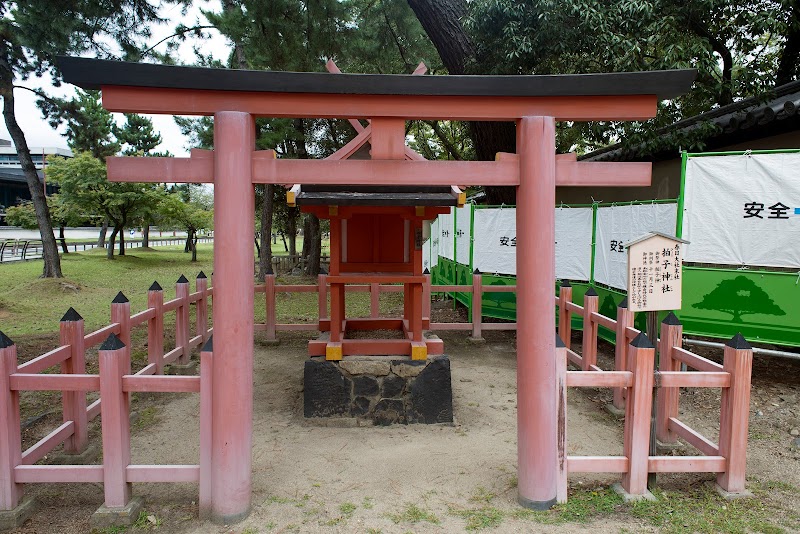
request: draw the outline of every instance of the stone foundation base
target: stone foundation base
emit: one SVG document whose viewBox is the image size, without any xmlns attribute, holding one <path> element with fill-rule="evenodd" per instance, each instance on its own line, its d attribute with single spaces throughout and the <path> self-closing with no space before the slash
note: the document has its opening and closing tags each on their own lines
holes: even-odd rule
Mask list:
<svg viewBox="0 0 800 534">
<path fill-rule="evenodd" d="M 623 407 L 622 409 L 618 408 L 611 403 L 605 405 L 605 409 L 608 413 L 612 415 L 618 419 L 625 419 L 625 410 Z"/>
<path fill-rule="evenodd" d="M 198 362 L 193 360 L 186 364 L 172 364 L 168 366 L 165 371 L 165 374 L 170 375 L 188 376 L 192 376 L 197 374 L 197 370 Z"/>
<path fill-rule="evenodd" d="M 88 465 L 94 463 L 99 457 L 101 453 L 101 448 L 96 442 L 88 445 L 84 451 L 78 454 L 60 453 L 51 457 L 51 463 L 57 465 Z"/>
<path fill-rule="evenodd" d="M 716 483 L 713 483 L 713 487 L 718 494 L 726 500 L 736 500 L 740 499 L 753 498 L 754 494 L 750 491 L 746 489 L 740 492 L 730 492 L 724 489 Z"/>
<path fill-rule="evenodd" d="M 388 425 L 396 423 L 449 423 L 453 421 L 452 394 L 449 357 L 444 355 L 430 357 L 426 360 L 412 360 L 407 357 L 346 356 L 340 361 L 326 361 L 323 356 L 306 360 L 304 372 L 304 417 L 309 418 L 332 417 L 344 418 L 349 417 L 369 421 L 377 425 Z"/>
<path fill-rule="evenodd" d="M 14 529 L 22 526 L 33 514 L 36 510 L 36 503 L 34 499 L 26 496 L 17 507 L 11 510 L 0 510 L 0 531 L 4 531 Z"/>
<path fill-rule="evenodd" d="M 114 527 L 132 526 L 138 519 L 143 507 L 143 498 L 135 496 L 131 498 L 127 506 L 121 507 L 109 508 L 103 505 L 90 517 L 90 526 L 94 529 L 106 529 Z"/>
<path fill-rule="evenodd" d="M 657 500 L 653 494 L 649 491 L 645 490 L 644 494 L 636 494 L 636 495 L 628 493 L 622 486 L 621 483 L 616 483 L 611 486 L 611 489 L 622 497 L 625 503 L 635 502 L 643 500 L 651 501 L 655 501 Z"/>
</svg>

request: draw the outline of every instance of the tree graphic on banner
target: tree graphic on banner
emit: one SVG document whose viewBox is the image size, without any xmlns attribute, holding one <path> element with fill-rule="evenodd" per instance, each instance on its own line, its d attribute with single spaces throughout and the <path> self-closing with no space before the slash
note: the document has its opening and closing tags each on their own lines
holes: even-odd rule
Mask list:
<svg viewBox="0 0 800 534">
<path fill-rule="evenodd" d="M 733 322 L 741 323 L 743 315 L 756 314 L 763 314 L 781 316 L 786 314 L 769 296 L 765 291 L 748 278 L 744 276 L 738 276 L 731 280 L 724 280 L 714 289 L 703 297 L 701 302 L 697 303 L 693 307 L 701 309 L 713 310 L 731 314 Z"/>
</svg>

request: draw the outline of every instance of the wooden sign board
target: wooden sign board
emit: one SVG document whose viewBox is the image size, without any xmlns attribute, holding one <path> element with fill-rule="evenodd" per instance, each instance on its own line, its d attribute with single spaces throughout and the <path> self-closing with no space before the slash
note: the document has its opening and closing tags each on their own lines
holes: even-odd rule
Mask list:
<svg viewBox="0 0 800 534">
<path fill-rule="evenodd" d="M 676 310 L 681 309 L 682 275 L 682 245 L 687 242 L 678 238 L 659 233 L 650 233 L 625 245 L 628 253 L 628 306 L 631 312 L 649 311 Z"/>
</svg>

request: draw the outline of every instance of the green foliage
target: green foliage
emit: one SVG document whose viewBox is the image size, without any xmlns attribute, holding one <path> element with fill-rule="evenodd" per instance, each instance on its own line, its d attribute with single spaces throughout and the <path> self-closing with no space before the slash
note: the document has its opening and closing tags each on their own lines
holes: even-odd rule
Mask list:
<svg viewBox="0 0 800 534">
<path fill-rule="evenodd" d="M 19 227 L 26 229 L 37 229 L 38 225 L 35 214 L 33 204 L 31 201 L 23 201 L 16 205 L 8 207 L 6 210 L 6 224 Z"/>
<path fill-rule="evenodd" d="M 117 153 L 120 148 L 120 143 L 113 137 L 116 130 L 116 126 L 112 114 L 101 106 L 100 91 L 84 91 L 77 88 L 77 96 L 69 99 L 52 98 L 40 100 L 38 104 L 53 128 L 58 128 L 62 123 L 66 125 L 65 136 L 71 149 L 76 152 L 89 152 L 94 157 L 102 160 Z"/>
<path fill-rule="evenodd" d="M 162 140 L 161 135 L 153 130 L 153 125 L 151 120 L 143 116 L 134 113 L 125 115 L 126 121 L 123 127 L 115 127 L 114 132 L 119 142 L 127 147 L 123 150 L 123 155 L 163 155 L 161 154 L 151 154 L 156 146 L 160 144 Z"/>
<path fill-rule="evenodd" d="M 165 195 L 162 201 L 160 211 L 163 221 L 167 226 L 171 225 L 187 229 L 191 233 L 195 233 L 200 230 L 209 229 L 213 228 L 213 211 L 205 207 L 198 201 L 193 201 L 187 202 L 182 199 L 176 194 Z"/>
</svg>

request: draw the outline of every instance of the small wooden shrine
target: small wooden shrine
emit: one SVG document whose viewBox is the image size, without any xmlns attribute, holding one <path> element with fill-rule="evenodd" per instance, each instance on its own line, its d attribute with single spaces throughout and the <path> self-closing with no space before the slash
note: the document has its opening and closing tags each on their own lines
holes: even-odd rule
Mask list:
<svg viewBox="0 0 800 534">
<path fill-rule="evenodd" d="M 415 361 L 443 353 L 443 342 L 438 338 L 424 339 L 423 330 L 428 328 L 430 319 L 423 316 L 423 299 L 425 278 L 422 265 L 422 246 L 425 223 L 450 210 L 454 206 L 464 206 L 465 194 L 456 186 L 298 185 L 292 187 L 287 196 L 288 203 L 320 218 L 330 220 L 330 263 L 328 281 L 330 285 L 330 307 L 329 320 L 320 319 L 320 331 L 329 333 L 328 339 L 313 340 L 309 344 L 309 356 L 325 356 L 327 360 L 339 360 L 348 355 L 410 355 Z M 405 120 L 373 119 L 366 128 L 357 120 L 350 121 L 358 134 L 350 143 L 326 159 L 333 162 L 339 160 L 421 160 L 425 159 L 405 144 Z M 403 284 L 403 316 L 390 318 L 347 318 L 345 310 L 347 284 Z M 348 333 L 358 330 L 396 330 L 402 332 L 402 339 L 348 339 Z M 340 73 L 335 64 L 330 60 L 326 66 L 331 73 Z M 421 63 L 414 74 L 424 74 L 427 68 Z"/>
</svg>

